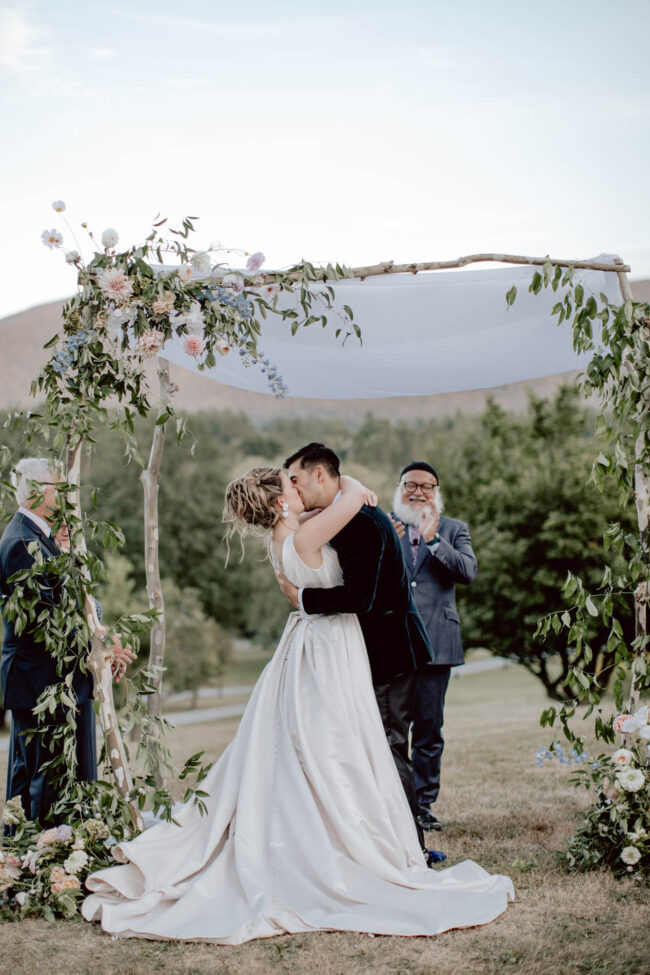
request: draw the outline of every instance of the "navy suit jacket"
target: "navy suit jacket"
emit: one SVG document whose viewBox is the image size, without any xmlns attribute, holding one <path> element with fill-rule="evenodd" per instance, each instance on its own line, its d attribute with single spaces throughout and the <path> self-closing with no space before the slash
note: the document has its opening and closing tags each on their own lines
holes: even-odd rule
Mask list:
<svg viewBox="0 0 650 975">
<path fill-rule="evenodd" d="M 13 625 L 3 613 L 4 633 L 0 666 L 0 678 L 4 710 L 31 709 L 36 705 L 38 697 L 46 687 L 63 679 L 57 673 L 56 662 L 42 642 L 34 638 L 29 624 L 18 636 Z M 0 540 L 0 609 L 15 587 L 9 580 L 12 575 L 33 566 L 34 559 L 28 550 L 29 543 L 37 542 L 44 557 L 48 559 L 60 554 L 58 547 L 30 518 L 18 512 L 8 524 Z M 37 616 L 44 609 L 52 608 L 60 599 L 60 579 L 49 580 L 44 574 L 41 589 L 41 603 L 37 608 Z M 82 673 L 77 667 L 72 686 L 80 703 L 92 697 L 93 685 L 91 675 Z"/>
<path fill-rule="evenodd" d="M 470 533 L 467 524 L 461 521 L 441 516 L 438 532 L 441 537 L 436 553 L 432 555 L 424 542 L 420 540 L 415 567 L 413 563 L 408 528 L 401 539 L 401 543 L 409 579 L 415 602 L 425 626 L 435 657 L 435 664 L 455 666 L 464 663 L 460 624 L 455 599 L 455 587 L 457 583 L 470 584 L 478 572 L 478 564 L 472 548 Z"/>
<path fill-rule="evenodd" d="M 416 667 L 432 660 L 432 652 L 424 627 L 412 598 L 403 557 L 398 538 L 390 519 L 380 508 L 363 506 L 359 512 L 331 541 L 340 561 L 344 581 L 343 585 L 327 589 L 305 588 L 302 593 L 303 608 L 309 614 L 329 614 L 350 613 L 357 614 L 365 641 L 374 684 L 386 683 L 398 675 L 411 672 Z"/>
</svg>

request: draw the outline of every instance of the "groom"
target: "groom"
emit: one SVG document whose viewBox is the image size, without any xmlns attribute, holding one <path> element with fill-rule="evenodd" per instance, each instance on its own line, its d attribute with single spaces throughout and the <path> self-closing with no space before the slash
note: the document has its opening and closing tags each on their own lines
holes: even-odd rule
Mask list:
<svg viewBox="0 0 650 975">
<path fill-rule="evenodd" d="M 345 584 L 330 589 L 304 588 L 299 590 L 284 577 L 278 577 L 282 590 L 293 606 L 309 614 L 355 613 L 358 617 L 366 645 L 375 693 L 386 736 L 411 809 L 415 818 L 417 810 L 412 768 L 408 752 L 408 734 L 413 715 L 418 667 L 434 659 L 427 635 L 412 598 L 400 544 L 390 519 L 381 509 L 364 505 L 359 512 L 331 541 L 339 559 Z M 340 460 L 334 451 L 319 443 L 310 443 L 287 458 L 284 465 L 307 511 L 328 507 L 339 494 Z M 422 829 L 416 822 L 420 846 L 424 847 Z"/>
</svg>

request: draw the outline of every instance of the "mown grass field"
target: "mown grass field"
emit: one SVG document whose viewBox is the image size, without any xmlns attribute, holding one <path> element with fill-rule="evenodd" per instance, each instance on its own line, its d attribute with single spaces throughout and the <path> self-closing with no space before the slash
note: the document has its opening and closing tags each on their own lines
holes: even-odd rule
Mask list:
<svg viewBox="0 0 650 975">
<path fill-rule="evenodd" d="M 443 790 L 436 811 L 445 824 L 444 832 L 429 835 L 430 844 L 446 851 L 451 864 L 470 857 L 491 871 L 512 876 L 518 898 L 498 920 L 484 927 L 450 932 L 434 938 L 373 937 L 347 933 L 286 936 L 234 948 L 110 939 L 98 927 L 81 921 L 50 923 L 38 920 L 0 926 L 0 974 L 29 975 L 42 970 L 50 975 L 88 975 L 157 973 L 199 975 L 259 975 L 263 973 L 337 975 L 568 975 L 641 975 L 650 971 L 649 891 L 630 880 L 615 882 L 608 874 L 568 875 L 556 864 L 556 851 L 561 850 L 587 803 L 587 795 L 569 785 L 567 768 L 536 768 L 533 752 L 548 739 L 538 726 L 538 715 L 545 702 L 542 686 L 519 667 L 453 679 L 448 698 Z M 171 744 L 179 765 L 192 752 L 205 748 L 209 757 L 216 758 L 235 734 L 237 719 L 179 728 Z"/>
</svg>

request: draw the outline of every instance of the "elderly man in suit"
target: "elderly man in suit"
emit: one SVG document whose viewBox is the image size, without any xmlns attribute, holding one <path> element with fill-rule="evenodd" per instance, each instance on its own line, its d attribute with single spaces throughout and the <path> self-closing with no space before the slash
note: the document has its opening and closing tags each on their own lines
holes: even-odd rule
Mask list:
<svg viewBox="0 0 650 975">
<path fill-rule="evenodd" d="M 43 458 L 25 458 L 16 465 L 16 496 L 19 507 L 0 539 L 0 600 L 4 621 L 4 633 L 0 666 L 0 679 L 4 708 L 13 712 L 6 794 L 7 800 L 19 795 L 28 820 L 46 822 L 49 808 L 56 798 L 55 790 L 41 766 L 53 756 L 40 734 L 28 738 L 27 732 L 38 724 L 33 710 L 41 693 L 50 685 L 59 683 L 66 675 L 66 670 L 58 675 L 56 662 L 35 630 L 35 623 L 20 629 L 7 616 L 4 605 L 18 583 L 11 580 L 14 575 L 34 565 L 38 551 L 46 562 L 59 556 L 68 543 L 66 531 L 53 538 L 52 529 L 57 519 L 57 490 L 60 479 L 49 461 Z M 76 666 L 70 687 L 76 697 L 77 779 L 90 781 L 96 777 L 95 721 L 92 697 L 93 690 L 92 677 Z M 39 601 L 36 611 L 36 621 L 43 612 L 54 611 L 62 596 L 61 578 L 45 571 L 39 580 Z M 113 648 L 113 674 L 118 680 L 134 656 L 129 645 L 122 647 L 120 637 L 115 637 Z M 65 714 L 56 711 L 52 721 L 65 721 Z"/>
<path fill-rule="evenodd" d="M 441 762 L 444 744 L 442 732 L 444 703 L 452 667 L 464 663 L 459 620 L 455 602 L 455 585 L 472 583 L 479 569 L 466 523 L 442 515 L 443 505 L 438 476 L 434 468 L 426 462 L 414 461 L 403 468 L 393 502 L 393 517 L 399 532 L 414 600 L 425 626 L 436 661 L 419 666 L 412 734 L 412 759 L 417 800 L 417 821 L 424 830 L 440 829 L 443 825 L 430 809 L 439 795 Z"/>
</svg>

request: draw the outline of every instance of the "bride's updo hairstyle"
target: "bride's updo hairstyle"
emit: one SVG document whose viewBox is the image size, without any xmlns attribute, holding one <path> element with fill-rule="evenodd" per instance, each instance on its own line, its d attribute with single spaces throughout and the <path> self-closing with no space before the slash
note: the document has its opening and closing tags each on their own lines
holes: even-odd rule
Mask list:
<svg viewBox="0 0 650 975">
<path fill-rule="evenodd" d="M 266 535 L 281 517 L 282 511 L 276 503 L 282 492 L 281 469 L 276 467 L 259 467 L 252 469 L 246 474 L 230 482 L 226 488 L 224 509 L 222 521 L 227 525 L 225 538 L 228 545 L 233 535 L 237 533 L 242 541 L 242 559 L 244 554 L 243 539 L 249 535 Z"/>
</svg>

